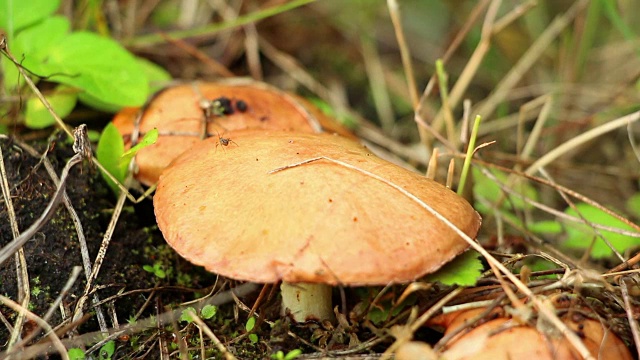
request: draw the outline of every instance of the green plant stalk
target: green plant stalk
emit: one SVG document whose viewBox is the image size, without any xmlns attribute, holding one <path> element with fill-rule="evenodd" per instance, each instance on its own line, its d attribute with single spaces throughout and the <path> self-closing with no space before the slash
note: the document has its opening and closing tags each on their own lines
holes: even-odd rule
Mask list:
<svg viewBox="0 0 640 360">
<path fill-rule="evenodd" d="M 444 65 L 442 59 L 437 59 L 435 64 L 436 66 L 436 74 L 437 74 L 442 106 L 446 127 L 447 135 L 447 139 L 454 144 L 458 144 L 455 138 L 455 127 L 454 123 L 453 116 L 449 102 L 448 83 L 448 76 L 444 68 Z"/>
<path fill-rule="evenodd" d="M 457 194 L 462 196 L 466 182 L 471 161 L 475 149 L 475 145 L 481 120 L 481 116 L 477 115 L 475 118 L 471 136 L 469 142 L 460 178 L 459 187 L 458 185 Z"/>
<path fill-rule="evenodd" d="M 170 38 L 177 39 L 182 39 L 204 35 L 211 35 L 226 30 L 256 22 L 294 9 L 315 1 L 317 0 L 296 0 L 283 4 L 240 16 L 234 20 L 226 22 L 213 24 L 200 28 L 177 31 L 166 33 Z M 125 41 L 124 45 L 128 47 L 134 47 L 149 46 L 161 43 L 166 42 L 166 38 L 158 34 L 152 34 L 135 38 L 130 41 Z"/>
</svg>

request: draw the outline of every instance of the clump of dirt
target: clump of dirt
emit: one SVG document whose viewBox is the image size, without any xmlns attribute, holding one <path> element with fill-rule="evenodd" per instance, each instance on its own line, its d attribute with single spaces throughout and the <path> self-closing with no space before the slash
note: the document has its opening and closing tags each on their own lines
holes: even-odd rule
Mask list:
<svg viewBox="0 0 640 360">
<path fill-rule="evenodd" d="M 51 220 L 38 232 L 37 236 L 23 247 L 29 274 L 31 300 L 27 308 L 41 317 L 51 305 L 67 281 L 74 266 L 83 266 L 76 228 L 66 207 L 60 204 Z M 95 284 L 103 287 L 98 293 L 101 299 L 105 299 L 121 290 L 146 289 L 154 287 L 155 279 L 142 267 L 150 261 L 142 256 L 144 247 L 162 240 L 154 239 L 139 225 L 135 212 L 124 210 L 119 221 Z M 21 232 L 35 222 L 47 205 L 56 188 L 40 159 L 32 156 L 10 139 L 0 139 L 0 145 L 4 158 L 18 228 Z M 91 259 L 95 259 L 116 200 L 102 180 L 98 171 L 86 161 L 71 170 L 66 189 L 68 195 L 82 225 Z M 73 154 L 71 147 L 66 141 L 59 138 L 50 144 L 33 144 L 38 152 L 45 152 L 59 175 L 66 162 Z M 12 258 L 0 266 L 0 293 L 19 302 L 15 262 Z M 145 292 L 115 299 L 118 316 L 122 322 L 135 313 L 145 300 Z M 82 295 L 86 283 L 84 271 L 63 301 L 66 318 L 72 314 L 77 300 Z M 0 203 L 0 247 L 5 245 L 13 239 L 6 202 Z M 0 312 L 10 322 L 15 321 L 16 313 L 7 307 L 0 305 Z M 57 311 L 49 323 L 54 326 L 64 321 L 61 311 Z M 10 335 L 3 325 L 0 329 L 0 342 L 5 343 Z M 95 324 L 90 321 L 84 327 L 95 329 Z"/>
</svg>

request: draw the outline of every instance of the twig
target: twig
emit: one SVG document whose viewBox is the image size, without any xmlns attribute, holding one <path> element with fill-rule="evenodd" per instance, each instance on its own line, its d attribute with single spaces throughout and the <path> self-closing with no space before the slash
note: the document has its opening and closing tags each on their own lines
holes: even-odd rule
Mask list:
<svg viewBox="0 0 640 360">
<path fill-rule="evenodd" d="M 60 339 L 55 333 L 47 322 L 12 300 L 4 296 L 0 295 L 0 302 L 5 305 L 17 312 L 26 314 L 26 317 L 35 322 L 42 328 L 46 330 L 49 338 L 50 338 L 53 345 L 60 355 L 62 359 L 68 360 L 69 358 L 65 347 L 62 343 Z"/>
<path fill-rule="evenodd" d="M 62 198 L 65 205 L 74 224 L 78 238 L 78 242 L 80 246 L 82 261 L 86 279 L 88 280 L 91 272 L 91 261 L 82 224 L 65 190 Z M 55 186 L 59 186 L 60 181 L 51 163 L 45 155 L 42 156 L 42 161 Z M 27 144 L 16 139 L 17 144 L 24 149 L 31 155 L 35 157 L 39 155 L 35 149 Z M 96 309 L 96 315 L 100 324 L 106 324 L 104 314 L 101 307 L 97 306 Z M 92 299 L 94 306 L 100 302 L 97 292 Z"/>
<path fill-rule="evenodd" d="M 20 249 L 25 243 L 31 239 L 42 226 L 44 226 L 53 215 L 63 196 L 67 178 L 72 167 L 82 161 L 83 157 L 82 153 L 77 153 L 69 160 L 63 169 L 60 179 L 60 184 L 49 203 L 39 218 L 26 230 L 0 250 L 0 265 L 4 263 L 9 257 Z"/>
<path fill-rule="evenodd" d="M 50 306 L 48 310 L 42 318 L 45 323 L 48 323 L 48 321 L 73 285 L 77 279 L 82 269 L 80 266 L 75 266 L 72 271 L 71 275 L 55 300 Z M 29 333 L 21 342 L 17 343 L 15 347 L 7 351 L 6 356 L 8 357 L 26 345 L 32 339 L 39 335 L 42 328 L 38 323 L 38 327 Z"/>
<path fill-rule="evenodd" d="M 73 320 L 74 322 L 82 317 L 84 304 L 91 291 L 93 284 L 97 276 L 102 264 L 112 236 L 114 231 L 125 201 L 127 197 L 125 192 L 121 192 L 115 207 L 109 224 L 106 230 L 90 274 L 87 278 L 87 282 L 82 296 L 79 298 L 74 311 Z M 107 331 L 107 326 L 106 322 L 103 318 L 100 324 L 101 332 L 106 333 Z M 128 177 L 128 181 L 131 177 L 131 171 Z"/>
<path fill-rule="evenodd" d="M 637 121 L 640 119 L 640 111 L 638 111 L 616 119 L 596 127 L 571 139 L 550 151 L 532 164 L 525 170 L 525 174 L 531 175 L 572 149 L 603 134 Z"/>
<path fill-rule="evenodd" d="M 224 355 L 227 360 L 237 360 L 237 358 L 231 353 L 225 347 L 211 330 L 200 318 L 192 309 L 187 309 L 186 312 L 190 314 L 190 315 L 193 320 L 204 333 L 209 337 L 220 352 Z"/>
<path fill-rule="evenodd" d="M 15 260 L 17 276 L 18 299 L 21 303 L 21 308 L 26 309 L 30 301 L 31 294 L 30 289 L 29 278 L 26 260 L 23 249 L 21 247 L 15 255 Z M 16 239 L 19 235 L 19 230 L 15 213 L 4 162 L 4 157 L 0 148 L 0 174 L 2 179 L 1 183 L 2 191 L 10 221 L 13 239 Z M 24 321 L 26 314 L 21 311 L 18 315 L 12 331 L 9 342 L 9 349 L 20 337 Z"/>
<path fill-rule="evenodd" d="M 619 282 L 622 296 L 624 301 L 624 306 L 627 317 L 633 338 L 635 346 L 637 353 L 637 357 L 640 357 L 640 334 L 638 324 L 635 319 L 636 315 L 635 315 L 633 310 L 634 308 L 631 302 L 629 295 L 625 278 L 621 278 Z"/>
</svg>

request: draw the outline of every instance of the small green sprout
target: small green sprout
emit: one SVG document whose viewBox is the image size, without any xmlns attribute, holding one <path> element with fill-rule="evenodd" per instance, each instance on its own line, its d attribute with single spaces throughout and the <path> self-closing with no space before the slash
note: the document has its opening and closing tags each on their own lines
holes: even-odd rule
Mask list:
<svg viewBox="0 0 640 360">
<path fill-rule="evenodd" d="M 256 319 L 255 317 L 250 317 L 247 321 L 245 325 L 245 328 L 247 332 L 251 332 L 254 328 L 255 327 Z M 258 342 L 259 338 L 258 337 L 255 333 L 250 333 L 248 336 L 250 340 L 254 344 Z"/>
<path fill-rule="evenodd" d="M 292 360 L 296 358 L 302 354 L 302 351 L 299 349 L 295 349 L 290 351 L 286 354 L 285 355 L 283 351 L 279 351 L 271 355 L 271 359 L 280 360 Z"/>
<path fill-rule="evenodd" d="M 153 274 L 157 277 L 163 279 L 166 277 L 166 273 L 161 263 L 157 262 L 152 266 L 150 265 L 144 265 L 142 269 Z"/>
<path fill-rule="evenodd" d="M 193 307 L 189 307 L 185 309 L 182 312 L 179 320 L 182 322 L 192 323 L 194 320 L 192 315 L 197 313 Z"/>
<path fill-rule="evenodd" d="M 205 305 L 201 310 L 201 316 L 203 319 L 207 319 L 207 320 L 212 318 L 216 315 L 217 311 L 217 307 L 213 305 Z"/>
</svg>

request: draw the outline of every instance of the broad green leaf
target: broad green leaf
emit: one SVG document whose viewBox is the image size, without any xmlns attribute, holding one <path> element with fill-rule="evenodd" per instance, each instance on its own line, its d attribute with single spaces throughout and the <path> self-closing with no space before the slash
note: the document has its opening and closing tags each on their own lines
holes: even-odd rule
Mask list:
<svg viewBox="0 0 640 360">
<path fill-rule="evenodd" d="M 31 65 L 35 63 L 42 62 L 46 57 L 50 48 L 64 41 L 63 39 L 67 36 L 70 26 L 69 22 L 66 18 L 58 16 L 54 16 L 39 23 L 20 32 L 13 41 L 8 44 L 9 48 L 13 55 L 18 61 L 22 61 L 22 65 L 31 71 Z M 20 79 L 20 76 L 15 64 L 5 58 L 1 63 L 5 78 L 4 84 L 6 91 L 11 92 L 17 86 Z"/>
<path fill-rule="evenodd" d="M 123 182 L 126 176 L 126 172 L 128 164 L 122 165 L 121 162 L 121 157 L 124 152 L 124 141 L 114 124 L 109 123 L 103 131 L 97 146 L 96 153 L 97 158 L 104 167 L 108 171 L 117 179 L 121 182 Z M 105 180 L 116 194 L 118 194 L 119 190 L 116 184 L 104 174 L 102 174 Z"/>
<path fill-rule="evenodd" d="M 562 231 L 562 225 L 556 221 L 551 220 L 547 221 L 542 221 L 536 222 L 529 224 L 528 229 L 529 230 L 536 233 L 549 234 L 560 234 Z"/>
<path fill-rule="evenodd" d="M 217 307 L 213 305 L 205 305 L 201 310 L 201 315 L 203 319 L 210 319 L 214 317 L 216 315 L 217 311 Z"/>
<path fill-rule="evenodd" d="M 477 280 L 481 275 L 483 270 L 483 265 L 479 258 L 480 255 L 475 251 L 469 250 L 454 259 L 445 265 L 435 273 L 426 276 L 425 281 L 430 282 L 440 282 L 446 285 L 472 286 L 476 284 Z"/>
<path fill-rule="evenodd" d="M 473 167 L 474 191 L 475 195 L 483 198 L 492 203 L 495 203 L 503 197 L 503 192 L 499 185 L 493 180 L 484 175 L 479 169 Z M 530 185 L 521 181 L 512 186 L 514 190 L 533 200 L 538 200 L 537 191 Z M 523 209 L 527 206 L 523 200 L 517 196 L 509 196 L 504 199 L 500 208 L 510 210 L 512 206 L 518 209 Z M 492 172 L 500 183 L 506 183 L 508 176 L 504 173 L 496 170 L 492 170 Z"/>
<path fill-rule="evenodd" d="M 132 158 L 136 155 L 138 151 L 148 146 L 156 143 L 159 135 L 158 129 L 154 128 L 145 134 L 141 140 L 133 147 L 121 155 L 121 162 L 127 167 Z"/>
<path fill-rule="evenodd" d="M 105 103 L 117 106 L 141 106 L 145 101 L 150 88 L 146 78 L 134 56 L 113 40 L 87 32 L 76 32 L 66 37 L 64 41 L 51 49 L 41 62 L 30 64 L 32 71 L 44 75 L 49 76 L 48 80 L 62 83 L 82 89 L 90 96 Z"/>
<path fill-rule="evenodd" d="M 55 120 L 41 101 L 36 97 L 27 99 L 25 117 L 25 125 L 30 128 L 35 129 L 41 129 L 55 124 Z M 54 92 L 45 96 L 56 114 L 61 118 L 63 118 L 70 114 L 76 104 L 77 98 L 76 91 L 65 86 L 59 86 Z"/>
<path fill-rule="evenodd" d="M 0 0 L 0 27 L 6 31 L 10 43 L 13 39 L 15 34 L 21 29 L 38 22 L 46 18 L 52 14 L 59 8 L 60 0 Z"/>
<path fill-rule="evenodd" d="M 150 88 L 146 98 L 147 98 L 153 93 L 166 86 L 166 85 L 171 79 L 170 74 L 157 65 L 143 58 L 136 58 L 137 63 L 142 67 L 142 70 L 149 83 Z M 103 101 L 86 93 L 81 93 L 79 97 L 81 102 L 93 108 L 101 111 L 114 113 L 120 110 L 123 106 L 114 105 Z"/>
<path fill-rule="evenodd" d="M 143 58 L 137 57 L 136 59 L 148 81 L 150 86 L 150 91 L 148 95 L 157 91 L 166 86 L 168 82 L 172 80 L 171 76 L 165 69 L 154 63 L 150 61 Z"/>
<path fill-rule="evenodd" d="M 258 342 L 259 338 L 258 337 L 255 333 L 250 333 L 248 337 L 250 341 L 254 344 Z"/>
<path fill-rule="evenodd" d="M 640 218 L 640 193 L 636 193 L 630 197 L 626 202 L 626 208 L 631 214 L 637 218 Z"/>
<path fill-rule="evenodd" d="M 586 224 L 570 222 L 565 224 L 567 237 L 563 245 L 569 248 L 582 249 L 586 249 L 597 235 L 593 229 Z M 577 203 L 576 208 L 585 219 L 591 223 L 598 224 L 630 231 L 636 231 L 632 227 L 612 216 L 595 207 L 585 203 Z M 600 229 L 597 231 L 610 242 L 617 251 L 623 252 L 630 247 L 640 245 L 640 238 L 632 237 Z M 595 258 L 601 258 L 611 256 L 612 252 L 602 239 L 597 238 L 591 251 L 591 256 Z M 565 213 L 575 217 L 579 217 L 575 210 L 568 208 Z"/>
</svg>

